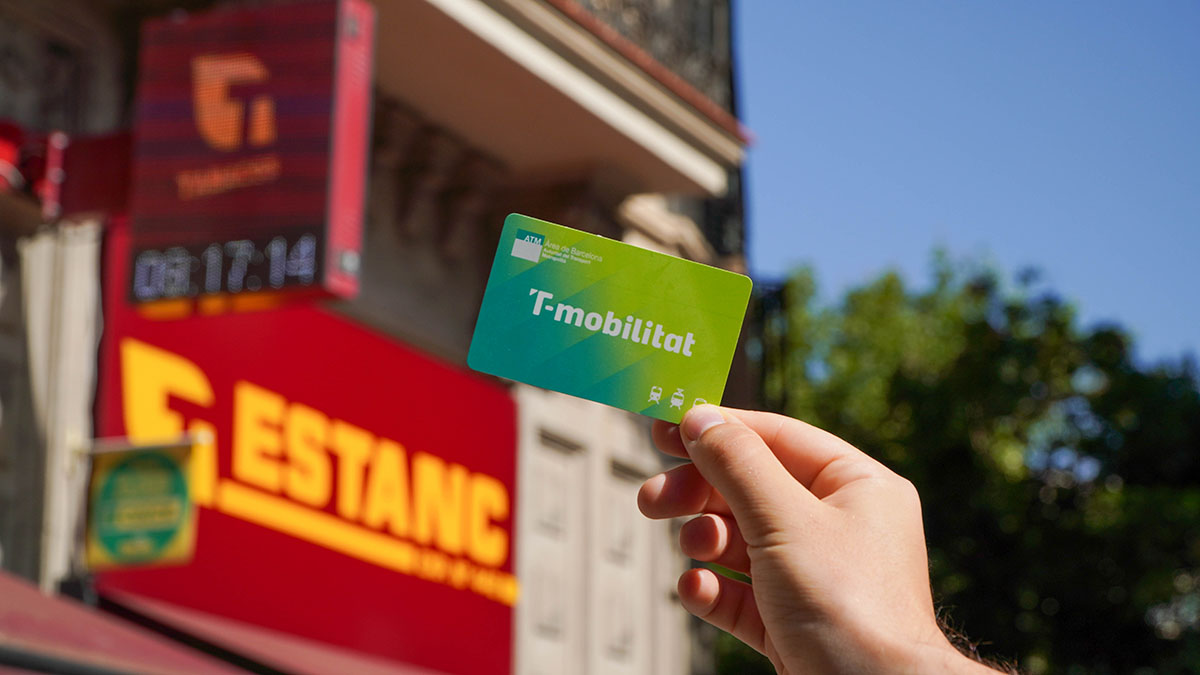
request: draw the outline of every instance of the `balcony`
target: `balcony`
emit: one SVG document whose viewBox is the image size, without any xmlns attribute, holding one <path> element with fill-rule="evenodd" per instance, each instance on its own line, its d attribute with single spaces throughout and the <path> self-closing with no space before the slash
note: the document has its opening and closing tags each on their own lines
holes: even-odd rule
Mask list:
<svg viewBox="0 0 1200 675">
<path fill-rule="evenodd" d="M 557 5 L 576 3 L 631 42 L 725 110 L 732 110 L 731 63 L 728 37 L 731 7 L 729 0 L 676 0 L 665 2 L 658 0 L 558 0 Z"/>
<path fill-rule="evenodd" d="M 720 104 L 679 79 L 677 75 L 604 25 L 577 3 L 569 0 L 407 0 L 377 3 L 380 24 L 375 76 L 380 89 L 519 175 L 595 172 L 623 193 L 658 192 L 710 196 L 723 195 L 728 187 L 728 171 L 741 163 L 745 140 L 736 122 Z M 727 74 L 711 79 L 729 81 Z"/>
</svg>

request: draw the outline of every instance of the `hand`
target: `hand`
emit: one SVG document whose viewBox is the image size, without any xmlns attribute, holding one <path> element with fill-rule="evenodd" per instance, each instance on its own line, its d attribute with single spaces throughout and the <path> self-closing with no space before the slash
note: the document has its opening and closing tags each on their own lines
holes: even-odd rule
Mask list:
<svg viewBox="0 0 1200 675">
<path fill-rule="evenodd" d="M 919 497 L 912 484 L 839 438 L 800 421 L 773 414 L 700 405 L 688 412 L 679 427 L 656 421 L 653 438 L 661 451 L 693 461 L 646 480 L 638 495 L 639 508 L 651 519 L 699 515 L 681 528 L 680 543 L 685 555 L 750 575 L 752 586 L 706 569 L 691 569 L 679 577 L 680 601 L 689 612 L 730 633 L 769 658 L 779 673 L 914 672 L 996 672 L 958 653 L 939 629 L 932 601 Z"/>
</svg>

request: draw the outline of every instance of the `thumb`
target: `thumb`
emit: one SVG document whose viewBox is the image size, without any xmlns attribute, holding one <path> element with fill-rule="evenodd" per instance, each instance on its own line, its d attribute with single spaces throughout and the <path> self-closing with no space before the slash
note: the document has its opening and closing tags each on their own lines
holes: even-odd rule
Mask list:
<svg viewBox="0 0 1200 675">
<path fill-rule="evenodd" d="M 731 412 L 713 405 L 700 405 L 690 410 L 680 423 L 681 436 L 690 457 L 702 476 L 724 497 L 748 545 L 762 545 L 778 529 L 777 524 L 784 509 L 817 505 L 819 501 L 791 475 L 760 436 Z"/>
</svg>

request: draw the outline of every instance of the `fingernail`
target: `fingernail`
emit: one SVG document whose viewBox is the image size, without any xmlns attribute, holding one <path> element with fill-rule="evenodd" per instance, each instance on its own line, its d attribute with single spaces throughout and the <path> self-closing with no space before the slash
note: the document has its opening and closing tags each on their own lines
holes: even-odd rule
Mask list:
<svg viewBox="0 0 1200 675">
<path fill-rule="evenodd" d="M 680 429 L 685 440 L 694 440 L 699 438 L 709 429 L 725 422 L 724 417 L 716 405 L 704 404 L 693 408 L 687 412 L 680 424 Z"/>
<path fill-rule="evenodd" d="M 666 477 L 665 473 L 660 473 L 645 480 L 641 489 L 643 491 L 649 491 L 656 494 L 661 491 L 666 482 Z"/>
</svg>

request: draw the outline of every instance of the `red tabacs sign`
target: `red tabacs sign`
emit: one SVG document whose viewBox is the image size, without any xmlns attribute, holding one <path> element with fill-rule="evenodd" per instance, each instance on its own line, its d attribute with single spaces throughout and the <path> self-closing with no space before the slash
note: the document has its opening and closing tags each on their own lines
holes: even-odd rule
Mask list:
<svg viewBox="0 0 1200 675">
<path fill-rule="evenodd" d="M 96 579 L 100 592 L 125 591 L 447 673 L 507 673 L 511 670 L 512 610 L 520 589 L 513 575 L 516 440 L 515 405 L 507 391 L 324 311 L 305 306 L 168 321 L 147 321 L 131 306 L 123 292 L 128 248 L 125 229 L 114 225 L 107 242 L 105 324 L 97 417 L 98 434 L 151 442 L 189 431 L 211 433 L 215 443 L 195 447 L 192 494 L 200 507 L 195 558 L 184 566 L 104 572 Z"/>
<path fill-rule="evenodd" d="M 258 8 L 221 10 L 147 22 L 143 29 L 136 111 L 132 196 L 133 250 L 128 295 L 135 302 L 171 301 L 196 297 L 301 288 L 348 296 L 357 291 L 371 108 L 374 8 L 363 0 L 301 0 Z"/>
</svg>

